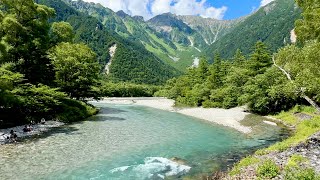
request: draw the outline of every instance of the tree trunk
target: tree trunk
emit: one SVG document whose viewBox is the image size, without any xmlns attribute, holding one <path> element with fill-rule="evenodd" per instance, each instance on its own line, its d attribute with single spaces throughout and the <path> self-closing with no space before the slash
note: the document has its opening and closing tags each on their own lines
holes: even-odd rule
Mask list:
<svg viewBox="0 0 320 180">
<path fill-rule="evenodd" d="M 320 112 L 320 108 L 317 104 L 317 103 L 307 96 L 305 95 L 303 95 L 303 98 L 308 102 L 315 108 L 316 108 L 318 112 Z"/>
<path fill-rule="evenodd" d="M 303 88 L 299 88 L 301 89 L 302 96 L 300 97 L 302 97 L 319 112 L 317 113 L 320 113 L 320 108 L 315 101 L 314 101 L 306 95 L 304 93 Z M 272 58 L 273 62 L 274 66 L 275 66 L 283 72 L 286 76 L 289 81 L 293 83 L 293 81 L 290 74 L 284 69 L 276 64 L 275 59 L 274 57 Z"/>
</svg>

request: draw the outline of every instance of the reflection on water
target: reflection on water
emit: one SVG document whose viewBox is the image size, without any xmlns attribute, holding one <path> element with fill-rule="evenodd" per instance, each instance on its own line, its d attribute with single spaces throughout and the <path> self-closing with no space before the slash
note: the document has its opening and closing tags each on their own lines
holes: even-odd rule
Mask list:
<svg viewBox="0 0 320 180">
<path fill-rule="evenodd" d="M 202 173 L 209 173 L 216 169 L 225 169 L 231 164 L 242 156 L 247 154 L 260 147 L 277 141 L 286 134 L 280 127 L 263 124 L 260 117 L 255 117 L 253 125 L 255 130 L 253 134 L 245 135 L 231 129 L 175 113 L 131 105 L 109 105 L 100 103 L 101 111 L 97 116 L 91 118 L 87 121 L 57 128 L 39 137 L 27 139 L 23 144 L 0 146 L 0 179 L 99 179 L 162 179 L 166 176 L 176 175 L 175 179 L 184 174 L 190 176 Z M 173 161 L 173 156 L 183 160 L 183 164 Z"/>
</svg>

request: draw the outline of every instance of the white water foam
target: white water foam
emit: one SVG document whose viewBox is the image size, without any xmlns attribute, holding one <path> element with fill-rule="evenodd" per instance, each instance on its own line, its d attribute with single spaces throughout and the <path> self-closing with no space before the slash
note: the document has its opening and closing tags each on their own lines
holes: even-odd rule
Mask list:
<svg viewBox="0 0 320 180">
<path fill-rule="evenodd" d="M 115 168 L 109 171 L 112 173 L 118 172 L 122 172 L 130 168 L 132 166 L 124 166 L 116 168 Z"/>
<path fill-rule="evenodd" d="M 147 178 L 158 177 L 162 179 L 166 178 L 164 177 L 179 175 L 177 176 L 183 175 L 190 171 L 191 167 L 177 163 L 166 158 L 160 157 L 148 157 L 144 159 L 144 164 L 135 165 L 131 166 L 124 166 L 113 169 L 109 172 L 114 173 L 118 173 L 126 171 L 133 171 L 138 176 L 142 178 Z"/>
</svg>

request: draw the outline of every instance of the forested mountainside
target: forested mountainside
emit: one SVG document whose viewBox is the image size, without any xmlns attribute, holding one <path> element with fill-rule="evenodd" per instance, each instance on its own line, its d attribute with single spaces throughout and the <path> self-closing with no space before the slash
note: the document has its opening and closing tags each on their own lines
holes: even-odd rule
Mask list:
<svg viewBox="0 0 320 180">
<path fill-rule="evenodd" d="M 158 15 L 147 21 L 138 16 L 131 17 L 123 11 L 115 12 L 99 4 L 89 3 L 79 0 L 77 1 L 63 0 L 75 9 L 98 19 L 101 24 L 108 30 L 115 33 L 121 37 L 144 46 L 150 52 L 166 63 L 182 71 L 187 67 L 191 66 L 194 61 L 203 54 L 211 59 L 215 53 L 220 53 L 223 58 L 231 58 L 237 49 L 241 49 L 244 55 L 248 55 L 255 43 L 259 40 L 271 47 L 272 52 L 290 42 L 290 32 L 293 28 L 294 21 L 300 16 L 300 9 L 294 5 L 294 0 L 277 0 L 248 16 L 233 20 L 218 20 L 196 16 L 179 16 L 168 13 Z"/>
<path fill-rule="evenodd" d="M 93 17 L 97 18 L 104 28 L 111 32 L 114 32 L 117 36 L 140 45 L 144 47 L 150 52 L 166 63 L 182 71 L 187 67 L 191 65 L 195 56 L 199 56 L 200 52 L 193 47 L 185 46 L 176 42 L 170 40 L 154 30 L 144 21 L 142 17 L 137 17 L 139 16 L 132 17 L 123 12 L 124 11 L 115 12 L 98 4 L 83 2 L 85 1 L 74 1 L 66 0 L 64 1 L 75 9 Z"/>
<path fill-rule="evenodd" d="M 114 32 L 108 29 L 95 17 L 80 12 L 69 6 L 64 2 L 60 0 L 39 0 L 39 3 L 46 5 L 55 9 L 56 11 L 56 15 L 51 21 L 65 21 L 71 24 L 75 33 L 75 42 L 81 42 L 86 44 L 96 52 L 100 63 L 102 67 L 110 61 L 109 49 L 112 45 L 117 44 L 117 48 L 112 59 L 112 65 L 111 65 L 109 78 L 115 81 L 128 81 L 136 83 L 159 84 L 179 74 L 177 70 L 163 62 L 153 54 L 145 49 L 142 45 L 129 39 L 125 39 Z"/>
<path fill-rule="evenodd" d="M 206 55 L 212 58 L 214 53 L 220 53 L 221 57 L 226 58 L 231 58 L 238 48 L 246 55 L 250 54 L 251 49 L 257 41 L 262 41 L 274 52 L 279 48 L 285 45 L 290 43 L 290 33 L 293 29 L 295 20 L 299 18 L 301 13 L 300 9 L 296 6 L 294 0 L 277 0 L 261 8 L 253 14 L 247 17 L 241 22 L 235 26 L 235 27 L 232 31 L 221 38 L 210 46 L 206 51 Z"/>
</svg>

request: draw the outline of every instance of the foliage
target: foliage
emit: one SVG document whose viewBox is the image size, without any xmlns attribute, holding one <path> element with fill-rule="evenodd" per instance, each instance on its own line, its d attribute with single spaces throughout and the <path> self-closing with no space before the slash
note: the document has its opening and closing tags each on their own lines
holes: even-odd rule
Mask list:
<svg viewBox="0 0 320 180">
<path fill-rule="evenodd" d="M 244 94 L 239 97 L 239 101 L 243 104 L 247 104 L 250 110 L 262 114 L 267 114 L 276 112 L 280 110 L 285 110 L 290 108 L 295 105 L 297 97 L 292 91 L 292 87 L 287 81 L 286 77 L 277 69 L 273 67 L 269 69 L 263 74 L 258 75 L 254 78 L 249 80 L 245 85 L 243 89 Z"/>
<path fill-rule="evenodd" d="M 97 81 L 99 77 L 99 70 L 100 68 L 96 59 L 96 55 L 90 48 L 83 44 L 79 44 L 61 43 L 52 49 L 48 57 L 53 60 L 52 61 L 55 70 L 56 82 L 58 86 L 72 98 L 80 99 L 93 97 L 97 97 L 96 92 L 94 92 L 94 86 L 96 86 L 98 82 Z"/>
<path fill-rule="evenodd" d="M 285 174 L 284 179 L 287 180 L 298 180 L 296 179 L 303 180 L 315 180 L 319 179 L 319 176 L 316 176 L 314 169 L 310 168 L 291 167 L 290 167 L 285 169 Z"/>
<path fill-rule="evenodd" d="M 73 27 L 68 23 L 66 22 L 54 22 L 51 27 L 50 32 L 51 41 L 55 44 L 57 44 L 63 42 L 72 42 L 74 37 Z"/>
<path fill-rule="evenodd" d="M 300 163 L 306 162 L 307 160 L 307 159 L 300 155 L 295 154 L 293 155 L 292 155 L 288 161 L 286 168 L 287 167 L 298 167 Z"/>
<path fill-rule="evenodd" d="M 233 176 L 237 175 L 241 173 L 241 168 L 248 167 L 246 166 L 257 164 L 255 163 L 259 163 L 259 159 L 255 157 L 251 156 L 247 156 L 249 157 L 244 158 L 238 163 L 233 167 L 229 174 L 232 176 Z"/>
<path fill-rule="evenodd" d="M 290 125 L 295 125 L 295 131 L 292 136 L 285 140 L 281 142 L 279 142 L 265 149 L 257 151 L 256 153 L 259 154 L 266 154 L 270 152 L 277 151 L 284 151 L 293 146 L 305 141 L 306 139 L 315 133 L 319 131 L 320 131 L 320 116 L 312 113 L 309 113 L 315 111 L 313 108 L 309 107 L 302 106 L 301 108 L 296 107 L 291 110 L 287 112 L 282 112 L 274 118 L 280 119 L 286 123 Z M 307 121 L 300 121 L 295 115 L 296 112 L 299 112 L 309 114 L 313 116 L 313 118 Z M 299 109 L 298 111 L 296 110 Z"/>
<path fill-rule="evenodd" d="M 57 108 L 57 112 L 56 117 L 59 121 L 65 122 L 67 123 L 80 121 L 93 115 L 97 114 L 97 109 L 91 105 L 87 104 L 83 102 L 70 99 L 63 99 L 61 105 Z"/>
<path fill-rule="evenodd" d="M 214 63 L 206 68 L 200 63 L 200 67 L 188 71 L 186 75 L 174 80 L 175 84 L 169 81 L 164 89 L 160 91 L 161 94 L 174 99 L 179 103 L 193 106 L 214 107 L 231 108 L 240 105 L 246 105 L 253 112 L 261 114 L 268 114 L 290 109 L 297 104 L 302 104 L 306 103 L 305 99 L 309 102 L 311 101 L 320 102 L 319 94 L 320 74 L 318 68 L 320 65 L 318 60 L 320 45 L 316 40 L 305 42 L 303 46 L 289 45 L 279 50 L 273 59 L 268 49 L 260 40 L 256 43 L 248 59 L 243 56 L 239 48 L 231 61 L 222 61 L 218 53 L 215 52 Z M 260 11 L 277 11 L 285 5 L 295 6 L 290 2 L 285 3 L 281 0 L 279 0 L 259 10 Z M 299 5 L 309 7 L 304 13 L 310 13 L 307 11 L 312 11 L 313 15 L 317 14 L 314 9 L 310 8 L 307 0 L 299 3 Z M 308 24 L 305 19 L 300 21 Z M 274 61 L 274 66 L 272 66 L 272 58 Z M 309 34 L 314 32 L 303 32 Z M 287 71 L 286 75 L 283 71 Z"/>
<path fill-rule="evenodd" d="M 37 86 L 29 84 L 24 84 L 14 89 L 12 92 L 17 99 L 18 100 L 18 104 L 13 107 L 14 108 L 20 109 L 20 111 L 24 117 L 31 118 L 40 119 L 41 117 L 45 117 L 45 115 L 54 115 L 56 109 L 60 104 L 61 106 L 61 99 L 65 98 L 67 96 L 63 93 L 58 91 L 58 89 L 54 89 L 44 85 L 39 84 Z"/>
<path fill-rule="evenodd" d="M 232 59 L 234 61 L 223 61 L 217 53 L 215 56 L 213 64 L 209 65 L 204 57 L 200 60 L 199 67 L 189 69 L 185 75 L 168 81 L 164 88 L 155 94 L 158 96 L 164 96 L 175 99 L 178 104 L 182 104 L 190 106 L 217 107 L 230 108 L 240 105 L 247 105 L 251 111 L 262 114 L 266 114 L 276 112 L 293 107 L 299 98 L 295 93 L 292 86 L 281 72 L 276 68 L 271 66 L 271 56 L 266 46 L 259 40 L 254 47 L 249 59 L 246 59 L 239 49 Z"/>
<path fill-rule="evenodd" d="M 304 180 L 316 180 L 316 175 L 314 169 L 310 168 L 304 168 L 302 165 L 302 164 L 307 162 L 307 159 L 300 155 L 295 155 L 294 153 L 294 155 L 290 157 L 286 166 L 285 167 L 285 174 L 284 178 L 287 180 L 303 179 Z"/>
<path fill-rule="evenodd" d="M 275 177 L 280 173 L 280 169 L 272 160 L 268 159 L 269 160 L 266 160 L 261 164 L 257 167 L 257 175 L 259 178 L 263 178 L 263 179 L 267 178 L 270 179 Z"/>
<path fill-rule="evenodd" d="M 105 97 L 151 97 L 153 96 L 155 92 L 159 90 L 159 88 L 158 86 L 150 85 L 134 84 L 130 83 L 124 83 L 126 82 L 121 83 L 117 83 L 107 82 L 108 83 L 104 83 L 101 88 L 101 95 Z"/>
<path fill-rule="evenodd" d="M 49 60 L 45 55 L 47 50 L 50 46 L 49 39 L 49 33 L 50 26 L 47 19 L 54 15 L 54 10 L 46 6 L 37 4 L 32 0 L 1 0 L 2 7 L 1 10 L 2 18 L 0 18 L 1 35 L 3 48 L 4 52 L 2 56 L 0 56 L 0 62 L 15 62 L 17 71 L 24 74 L 25 78 L 29 80 L 29 82 L 36 83 L 50 84 L 53 80 L 52 69 L 51 69 Z"/>
<path fill-rule="evenodd" d="M 68 43 L 62 43 L 66 41 L 72 42 L 73 35 L 72 28 L 68 23 L 62 22 L 58 22 L 51 25 L 48 20 L 54 15 L 54 10 L 44 5 L 37 4 L 32 0 L 2 0 L 0 11 L 0 36 L 1 40 L 0 51 L 0 111 L 1 127 L 9 127 L 26 123 L 32 120 L 39 121 L 43 116 L 47 119 L 52 119 L 68 114 L 72 116 L 64 116 L 63 120 L 66 121 L 76 118 L 79 120 L 93 114 L 94 108 L 88 106 L 81 102 L 70 100 L 65 92 L 69 93 L 66 86 L 73 83 L 82 84 L 77 86 L 72 86 L 73 90 L 79 92 L 75 95 L 72 91 L 72 97 L 88 97 L 88 87 L 96 81 L 99 70 L 95 55 L 87 46 Z M 66 83 L 64 77 L 69 78 Z M 49 48 L 51 55 L 48 55 Z M 54 59 L 52 62 L 49 57 Z"/>
<path fill-rule="evenodd" d="M 303 18 L 296 21 L 295 26 L 296 26 L 295 31 L 300 42 L 300 43 L 304 43 L 310 40 L 316 40 L 318 43 L 320 40 L 320 31 L 318 27 L 319 27 L 320 23 L 320 19 L 319 2 L 315 0 L 296 0 L 296 1 L 298 5 L 303 11 L 302 16 Z"/>
<path fill-rule="evenodd" d="M 139 48 L 138 46 L 135 48 L 128 46 L 124 46 L 118 44 L 116 52 L 112 60 L 112 64 L 110 68 L 110 79 L 117 82 L 122 81 L 127 81 L 132 83 L 147 84 L 152 84 L 156 85 L 161 84 L 167 80 L 171 78 L 180 74 L 178 71 L 168 65 L 164 64 L 163 62 L 159 60 L 151 53 Z"/>
<path fill-rule="evenodd" d="M 294 88 L 295 87 L 294 91 L 296 91 L 300 96 L 307 95 L 315 100 L 320 100 L 319 93 L 320 85 L 320 73 L 318 68 L 320 65 L 318 58 L 320 55 L 320 43 L 316 42 L 308 42 L 304 47 L 300 48 L 293 45 L 284 47 L 285 48 L 280 49 L 276 56 L 276 63 L 289 73 L 291 77 Z"/>
</svg>

